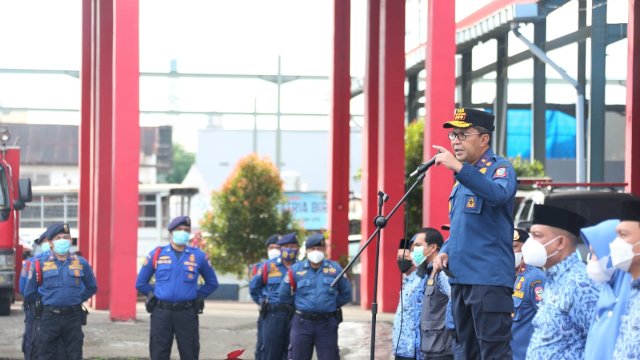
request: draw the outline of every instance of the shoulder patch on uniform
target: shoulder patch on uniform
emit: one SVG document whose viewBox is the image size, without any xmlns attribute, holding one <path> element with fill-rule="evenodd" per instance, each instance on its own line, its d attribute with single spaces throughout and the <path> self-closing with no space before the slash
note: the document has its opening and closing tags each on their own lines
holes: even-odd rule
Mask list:
<svg viewBox="0 0 640 360">
<path fill-rule="evenodd" d="M 541 284 L 542 281 L 539 279 L 534 281 L 530 284 L 531 289 L 532 288 L 536 285 L 539 284 Z"/>
<path fill-rule="evenodd" d="M 507 167 L 505 166 L 500 166 L 495 170 L 493 178 L 502 178 L 507 176 Z"/>
<path fill-rule="evenodd" d="M 542 286 L 539 286 L 534 289 L 535 295 L 535 299 L 538 301 L 542 301 L 543 297 L 543 291 L 544 291 Z"/>
</svg>

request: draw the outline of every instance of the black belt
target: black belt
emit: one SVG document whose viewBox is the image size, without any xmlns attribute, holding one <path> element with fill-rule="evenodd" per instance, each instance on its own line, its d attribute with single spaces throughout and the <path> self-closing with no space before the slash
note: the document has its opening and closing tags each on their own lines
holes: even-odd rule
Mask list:
<svg viewBox="0 0 640 360">
<path fill-rule="evenodd" d="M 65 315 L 70 314 L 75 312 L 79 312 L 83 309 L 81 305 L 77 305 L 66 307 L 57 307 L 49 306 L 45 305 L 43 308 L 45 312 L 47 312 L 56 315 Z"/>
<path fill-rule="evenodd" d="M 179 302 L 175 303 L 168 302 L 162 301 L 158 301 L 157 306 L 159 308 L 165 310 L 177 311 L 182 310 L 190 309 L 194 307 L 194 302 L 192 301 Z"/>
<path fill-rule="evenodd" d="M 297 310 L 295 312 L 296 314 L 304 319 L 314 321 L 327 319 L 336 316 L 336 312 L 320 313 L 314 313 L 304 312 Z"/>
<path fill-rule="evenodd" d="M 285 304 L 265 304 L 266 308 L 266 311 L 270 312 L 281 311 L 291 311 L 289 310 L 293 308 L 289 305 Z"/>
</svg>

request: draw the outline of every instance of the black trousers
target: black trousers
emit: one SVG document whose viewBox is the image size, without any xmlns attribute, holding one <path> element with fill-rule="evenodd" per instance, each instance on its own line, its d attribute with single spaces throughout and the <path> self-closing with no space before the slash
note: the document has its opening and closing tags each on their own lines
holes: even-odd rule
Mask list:
<svg viewBox="0 0 640 360">
<path fill-rule="evenodd" d="M 512 359 L 512 354 L 510 346 L 513 305 L 512 294 L 513 289 L 500 286 L 468 285 L 451 284 L 451 293 L 452 309 L 456 330 L 457 339 L 466 358 L 470 360 L 477 359 Z"/>
<path fill-rule="evenodd" d="M 64 349 L 65 355 L 64 359 L 71 360 L 81 360 L 84 335 L 82 331 L 81 318 L 81 311 L 77 311 L 64 314 L 54 314 L 44 309 L 41 319 L 35 323 L 38 327 L 37 341 L 38 345 L 38 359 L 59 359 L 61 347 Z"/>
<path fill-rule="evenodd" d="M 199 337 L 199 323 L 198 316 L 195 309 L 191 308 L 182 310 L 167 310 L 156 307 L 151 314 L 150 331 L 150 356 L 152 360 L 168 360 L 170 358 L 174 335 L 177 342 L 179 354 L 181 360 L 198 360 L 200 348 Z"/>
</svg>

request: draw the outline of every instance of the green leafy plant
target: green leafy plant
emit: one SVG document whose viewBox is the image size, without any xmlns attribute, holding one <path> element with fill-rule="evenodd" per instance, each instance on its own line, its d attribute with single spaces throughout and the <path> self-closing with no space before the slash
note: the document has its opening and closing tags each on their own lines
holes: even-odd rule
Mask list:
<svg viewBox="0 0 640 360">
<path fill-rule="evenodd" d="M 254 153 L 240 160 L 220 190 L 212 193 L 211 201 L 212 209 L 204 215 L 201 225 L 204 230 L 212 234 L 207 243 L 207 251 L 216 269 L 223 272 L 234 273 L 240 277 L 245 273 L 247 265 L 258 261 L 265 256 L 264 240 L 274 233 L 301 232 L 301 226 L 295 222 L 291 213 L 278 207 L 284 200 L 283 184 L 278 171 L 273 163 L 268 158 L 260 158 Z"/>
<path fill-rule="evenodd" d="M 424 125 L 424 119 L 420 119 L 410 123 L 406 126 L 405 141 L 405 171 L 406 177 L 418 167 L 423 161 Z M 421 182 L 406 199 L 405 212 L 408 217 L 408 236 L 410 236 L 418 231 L 422 228 L 423 200 L 423 185 Z"/>
<path fill-rule="evenodd" d="M 518 177 L 544 177 L 545 173 L 543 164 L 539 161 L 535 160 L 532 162 L 525 160 L 519 155 L 514 158 L 511 158 L 510 161 L 514 168 Z"/>
<path fill-rule="evenodd" d="M 173 150 L 172 167 L 171 172 L 167 175 L 166 180 L 167 183 L 181 183 L 184 179 L 192 165 L 195 161 L 195 156 L 193 153 L 186 151 L 182 145 L 178 144 L 173 144 Z"/>
</svg>

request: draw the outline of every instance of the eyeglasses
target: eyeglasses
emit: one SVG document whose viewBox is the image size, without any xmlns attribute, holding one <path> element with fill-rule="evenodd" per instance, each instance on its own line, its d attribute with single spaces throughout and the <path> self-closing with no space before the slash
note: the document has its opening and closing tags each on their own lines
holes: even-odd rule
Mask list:
<svg viewBox="0 0 640 360">
<path fill-rule="evenodd" d="M 457 137 L 460 141 L 464 141 L 471 135 L 482 135 L 485 133 L 471 133 L 457 132 L 459 133 L 453 132 L 449 132 L 448 134 L 448 138 L 452 141 Z"/>
</svg>

